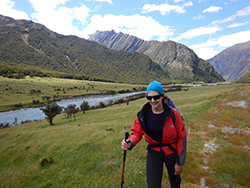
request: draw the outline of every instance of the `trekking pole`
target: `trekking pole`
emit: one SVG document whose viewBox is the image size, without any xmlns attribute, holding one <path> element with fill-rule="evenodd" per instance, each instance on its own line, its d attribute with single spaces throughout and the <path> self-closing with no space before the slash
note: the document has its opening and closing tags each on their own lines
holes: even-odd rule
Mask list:
<svg viewBox="0 0 250 188">
<path fill-rule="evenodd" d="M 121 184 L 121 188 L 123 188 L 124 180 L 124 172 L 125 166 L 126 154 L 126 150 L 124 150 L 123 161 L 122 173 Z M 127 139 L 128 139 L 129 135 L 128 131 L 125 131 L 125 143 Z"/>
</svg>

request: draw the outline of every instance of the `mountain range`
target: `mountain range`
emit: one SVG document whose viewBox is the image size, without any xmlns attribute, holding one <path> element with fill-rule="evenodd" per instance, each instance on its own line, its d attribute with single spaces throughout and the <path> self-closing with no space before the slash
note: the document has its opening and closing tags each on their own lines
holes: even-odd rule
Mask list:
<svg viewBox="0 0 250 188">
<path fill-rule="evenodd" d="M 83 39 L 75 36 L 64 36 L 51 31 L 41 24 L 26 20 L 15 20 L 11 18 L 0 15 L 0 65 L 9 65 L 28 68 L 45 71 L 55 71 L 73 74 L 83 74 L 91 80 L 95 79 L 106 81 L 106 80 L 110 81 L 132 83 L 147 83 L 154 79 L 160 80 L 164 83 L 170 83 L 171 81 L 169 76 L 158 64 L 154 62 L 147 56 L 141 53 L 121 51 L 117 51 L 109 49 L 104 46 L 92 41 Z"/>
<path fill-rule="evenodd" d="M 0 15 L 0 66 L 8 65 L 34 69 L 42 71 L 56 71 L 64 73 L 85 75 L 89 79 L 94 79 L 128 83 L 147 83 L 153 80 L 158 80 L 164 83 L 180 83 L 197 82 L 201 81 L 206 82 L 214 82 L 223 81 L 222 76 L 207 62 L 197 57 L 195 53 L 184 45 L 170 41 L 160 43 L 156 41 L 150 42 L 143 41 L 132 36 L 128 36 L 120 33 L 120 38 L 130 37 L 134 40 L 127 40 L 127 49 L 135 49 L 133 50 L 124 50 L 110 49 L 93 41 L 84 39 L 74 36 L 65 36 L 51 31 L 41 24 L 28 20 L 15 20 L 11 18 Z M 116 36 L 115 42 L 123 42 Z M 143 51 L 148 53 L 140 53 Z"/>
<path fill-rule="evenodd" d="M 246 42 L 237 44 L 224 50 L 220 53 L 214 57 L 208 60 L 207 61 L 211 63 L 218 72 L 223 76 L 225 80 L 229 81 L 232 80 L 236 80 L 240 77 L 244 75 L 250 68 L 250 41 Z"/>
<path fill-rule="evenodd" d="M 131 52 L 139 52 L 144 54 L 150 57 L 154 61 L 158 63 L 162 68 L 168 72 L 172 79 L 176 81 L 187 82 L 199 81 L 210 82 L 214 82 L 215 80 L 222 81 L 224 80 L 220 74 L 213 68 L 210 63 L 200 58 L 195 54 L 193 50 L 182 44 L 171 41 L 162 42 L 156 41 L 146 41 L 138 38 L 121 32 L 117 33 L 113 30 L 111 31 L 96 31 L 94 34 L 90 35 L 88 39 L 99 43 L 111 49 L 118 50 L 123 50 Z"/>
</svg>

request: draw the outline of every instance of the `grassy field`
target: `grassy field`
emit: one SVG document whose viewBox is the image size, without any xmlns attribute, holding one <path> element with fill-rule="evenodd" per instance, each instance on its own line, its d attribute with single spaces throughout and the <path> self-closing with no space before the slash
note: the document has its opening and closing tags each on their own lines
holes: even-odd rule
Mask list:
<svg viewBox="0 0 250 188">
<path fill-rule="evenodd" d="M 87 111 L 76 115 L 76 121 L 71 121 L 63 114 L 56 116 L 54 121 L 55 125 L 50 126 L 46 120 L 24 124 L 0 130 L 0 187 L 74 187 L 85 188 L 120 187 L 123 153 L 120 144 L 124 136 L 124 130 L 129 130 L 137 113 L 147 99 L 140 99 L 127 104 L 114 105 L 106 108 Z M 186 91 L 166 93 L 174 102 L 178 108 L 186 114 L 190 130 L 188 137 L 188 150 L 186 162 L 182 176 L 182 188 L 189 188 L 205 186 L 219 188 L 224 187 L 241 188 L 250 187 L 250 107 L 250 84 L 238 84 L 236 85 L 225 85 L 198 87 L 190 88 Z M 124 188 L 146 188 L 146 148 L 147 144 L 143 139 L 133 150 L 127 152 Z M 164 170 L 162 187 L 169 188 L 166 169 Z M 40 164 L 48 158 L 49 163 Z"/>
<path fill-rule="evenodd" d="M 44 102 L 46 105 L 47 99 L 44 97 L 50 97 L 50 100 L 58 100 L 64 98 L 70 98 L 74 96 L 105 93 L 107 91 L 112 91 L 119 92 L 117 91 L 127 90 L 134 91 L 134 89 L 138 90 L 146 86 L 140 85 L 122 84 L 103 82 L 97 82 L 82 80 L 51 78 L 43 77 L 45 78 L 35 77 L 33 78 L 27 77 L 24 79 L 11 79 L 0 76 L 0 111 L 6 111 L 26 107 L 30 107 L 41 106 Z M 37 100 L 39 102 L 37 105 Z"/>
</svg>

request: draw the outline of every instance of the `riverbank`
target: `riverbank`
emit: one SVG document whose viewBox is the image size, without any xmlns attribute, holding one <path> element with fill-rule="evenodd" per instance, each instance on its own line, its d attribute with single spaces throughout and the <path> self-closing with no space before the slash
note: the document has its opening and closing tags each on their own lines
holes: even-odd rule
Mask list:
<svg viewBox="0 0 250 188">
<path fill-rule="evenodd" d="M 97 95 L 101 95 L 137 92 L 146 90 L 147 85 L 146 85 L 115 83 L 102 82 L 81 80 L 76 80 L 68 79 L 32 77 L 32 78 L 28 76 L 23 79 L 15 79 L 7 78 L 0 76 L 0 89 L 1 93 L 0 98 L 0 112 L 29 108 L 41 107 L 53 101 L 58 101 L 64 99 L 76 98 L 82 96 Z M 191 87 L 209 86 L 225 84 L 232 84 L 228 82 L 222 83 L 198 84 L 191 84 L 183 86 L 181 85 L 174 85 L 164 86 L 164 89 L 169 92 L 174 91 L 181 91 L 181 87 L 185 87 L 187 91 Z"/>
<path fill-rule="evenodd" d="M 98 82 L 94 81 L 78 80 L 64 79 L 52 78 L 28 77 L 28 76 L 23 79 L 13 79 L 7 78 L 0 76 L 0 89 L 1 93 L 0 98 L 0 112 L 19 109 L 36 107 L 40 107 L 45 105 L 52 101 L 57 101 L 63 99 L 69 98 L 73 98 L 76 96 L 99 95 L 100 94 L 115 94 L 123 92 L 129 93 L 130 92 L 145 91 L 145 86 L 143 85 L 114 83 Z"/>
<path fill-rule="evenodd" d="M 131 101 L 141 98 L 145 96 L 144 92 L 137 92 L 135 93 L 116 94 L 110 95 L 89 95 L 79 96 L 72 98 L 64 99 L 57 101 L 53 101 L 56 103 L 60 106 L 64 108 L 65 108 L 69 105 L 75 105 L 77 109 L 80 109 L 80 105 L 84 102 L 83 101 L 87 102 L 90 107 L 90 109 L 102 108 L 116 104 L 127 103 L 127 104 Z M 45 119 L 45 115 L 40 108 L 25 108 L 23 109 L 16 110 L 12 110 L 5 112 L 0 112 L 0 128 L 5 128 L 18 125 L 29 122 L 37 121 Z"/>
</svg>

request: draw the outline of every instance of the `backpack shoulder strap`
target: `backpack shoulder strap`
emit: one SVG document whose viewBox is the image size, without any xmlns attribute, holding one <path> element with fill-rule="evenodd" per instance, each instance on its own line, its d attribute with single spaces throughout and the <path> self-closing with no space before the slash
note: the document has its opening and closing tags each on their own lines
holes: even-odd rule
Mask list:
<svg viewBox="0 0 250 188">
<path fill-rule="evenodd" d="M 175 126 L 175 120 L 174 109 L 173 112 L 171 115 L 172 120 Z"/>
<path fill-rule="evenodd" d="M 164 103 L 168 105 L 168 106 L 171 110 L 172 112 L 171 117 L 174 124 L 175 126 L 175 121 L 174 108 L 176 108 L 170 98 L 165 98 L 164 101 Z"/>
<path fill-rule="evenodd" d="M 175 124 L 175 119 L 174 108 L 172 106 L 168 105 L 171 110 L 171 116 L 174 126 Z"/>
</svg>

